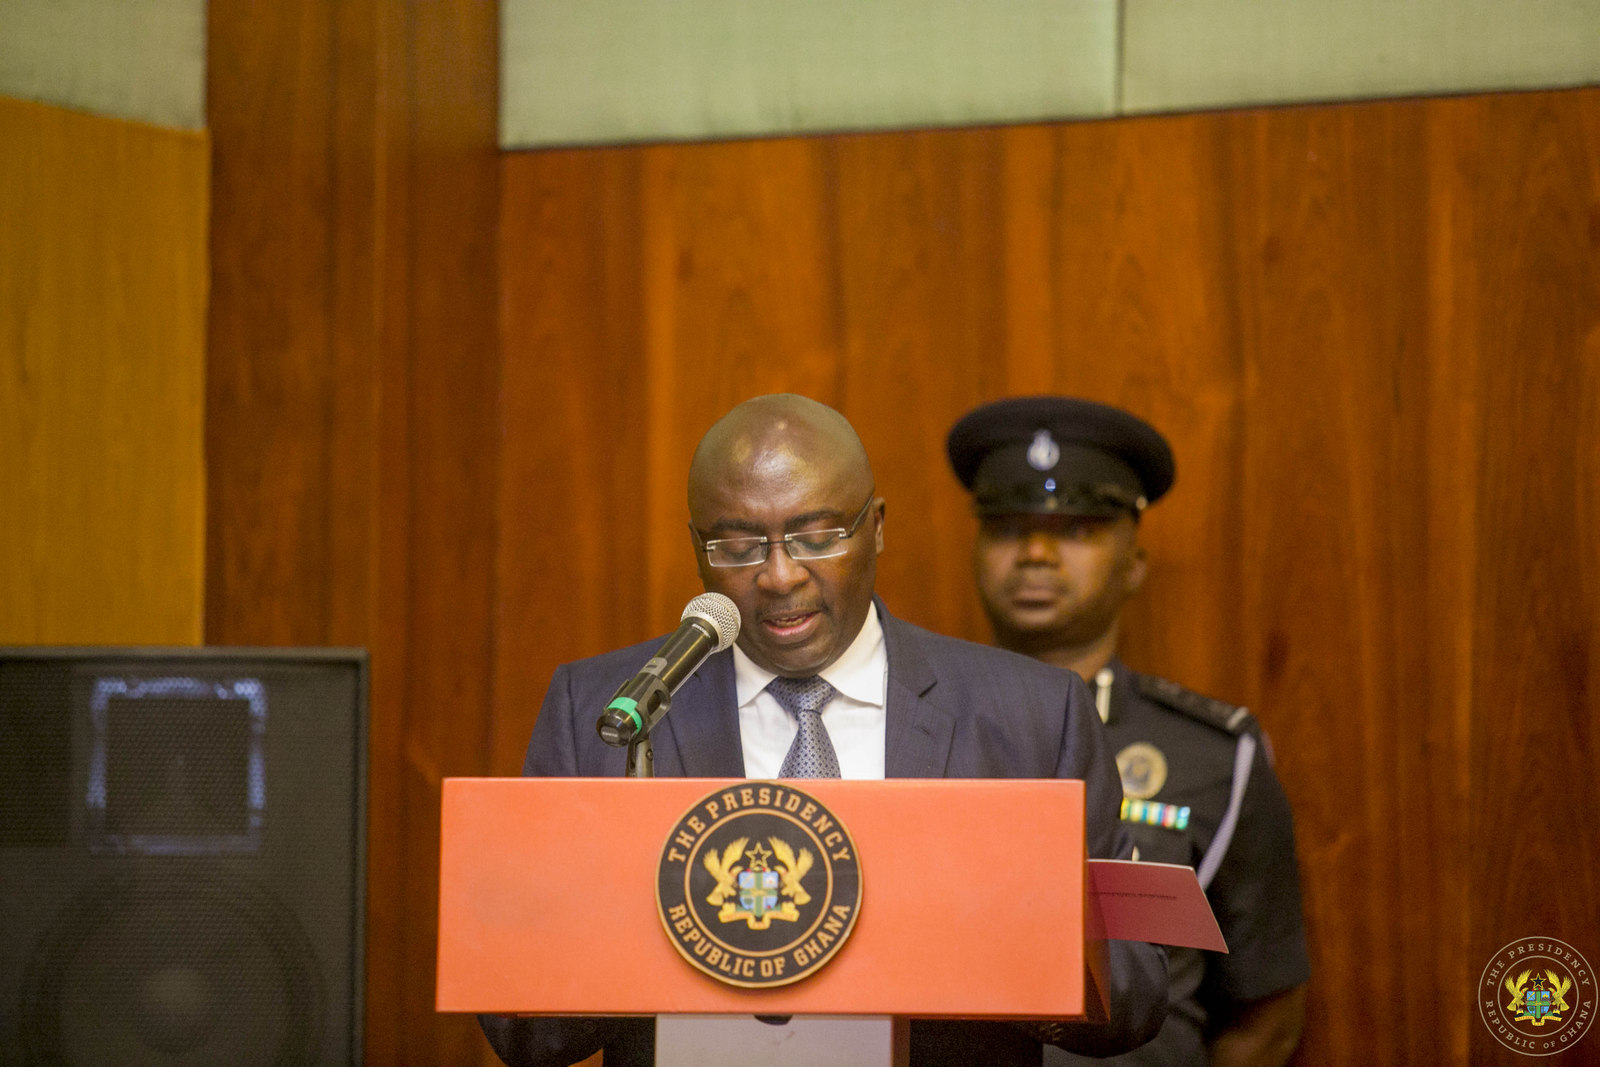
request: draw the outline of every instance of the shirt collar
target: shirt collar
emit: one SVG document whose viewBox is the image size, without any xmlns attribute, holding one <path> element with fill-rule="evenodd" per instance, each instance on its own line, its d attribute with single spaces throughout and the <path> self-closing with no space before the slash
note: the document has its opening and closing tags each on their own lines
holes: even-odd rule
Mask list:
<svg viewBox="0 0 1600 1067">
<path fill-rule="evenodd" d="M 1090 680 L 1090 690 L 1098 710 L 1104 709 L 1101 715 L 1102 721 L 1108 724 L 1117 719 L 1126 698 L 1126 690 L 1129 679 L 1127 670 L 1118 657 L 1113 656 L 1106 666 Z M 1100 681 L 1102 677 L 1107 680 L 1106 686 L 1101 686 Z"/>
<path fill-rule="evenodd" d="M 838 692 L 856 702 L 880 707 L 884 704 L 886 661 L 881 623 L 875 602 L 856 637 L 840 657 L 820 672 L 820 676 L 831 684 Z M 736 643 L 733 649 L 737 700 L 740 708 L 750 704 L 777 675 L 756 665 Z"/>
</svg>

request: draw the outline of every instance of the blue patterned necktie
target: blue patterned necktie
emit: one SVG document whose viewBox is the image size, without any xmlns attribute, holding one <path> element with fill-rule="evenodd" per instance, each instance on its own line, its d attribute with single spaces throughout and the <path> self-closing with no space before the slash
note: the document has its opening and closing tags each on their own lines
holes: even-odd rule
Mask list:
<svg viewBox="0 0 1600 1067">
<path fill-rule="evenodd" d="M 797 718 L 799 728 L 795 739 L 780 768 L 779 776 L 787 778 L 841 778 L 837 755 L 821 718 L 820 710 L 832 697 L 835 691 L 832 685 L 818 676 L 799 679 L 776 677 L 766 688 L 784 709 Z"/>
</svg>

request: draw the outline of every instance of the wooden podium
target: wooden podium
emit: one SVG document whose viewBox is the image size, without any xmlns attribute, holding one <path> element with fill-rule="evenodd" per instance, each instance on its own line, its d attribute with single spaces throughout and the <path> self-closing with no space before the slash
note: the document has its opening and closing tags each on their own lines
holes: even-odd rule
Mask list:
<svg viewBox="0 0 1600 1067">
<path fill-rule="evenodd" d="M 821 970 L 799 983 L 765 990 L 728 986 L 692 968 L 677 952 L 662 925 L 655 897 L 657 871 L 669 830 L 706 793 L 760 786 L 754 779 L 455 779 L 443 782 L 437 1006 L 440 1011 L 572 1015 L 623 1014 L 793 1015 L 1059 1019 L 1104 1017 L 1098 958 L 1087 936 L 1083 783 L 1070 780 L 808 780 L 793 783 L 825 804 L 853 836 L 863 881 L 860 914 L 849 940 Z"/>
</svg>

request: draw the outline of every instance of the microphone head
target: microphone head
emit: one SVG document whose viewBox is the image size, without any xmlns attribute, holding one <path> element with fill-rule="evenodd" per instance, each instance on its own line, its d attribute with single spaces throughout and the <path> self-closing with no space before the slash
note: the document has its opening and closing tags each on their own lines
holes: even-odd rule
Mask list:
<svg viewBox="0 0 1600 1067">
<path fill-rule="evenodd" d="M 718 636 L 718 643 L 715 651 L 719 652 L 731 646 L 738 636 L 741 626 L 741 615 L 736 605 L 730 598 L 718 593 L 704 593 L 692 599 L 685 608 L 680 618 L 680 622 L 693 616 L 707 622 Z"/>
</svg>

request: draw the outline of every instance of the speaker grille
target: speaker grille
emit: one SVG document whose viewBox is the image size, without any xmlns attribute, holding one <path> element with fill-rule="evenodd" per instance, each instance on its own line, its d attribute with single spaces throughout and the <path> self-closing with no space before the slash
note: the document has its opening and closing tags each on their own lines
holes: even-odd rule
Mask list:
<svg viewBox="0 0 1600 1067">
<path fill-rule="evenodd" d="M 316 1063 L 326 998 L 312 948 L 294 913 L 257 881 L 236 878 L 200 861 L 154 866 L 148 861 L 100 880 L 69 903 L 39 943 L 26 967 L 19 1004 L 23 1062 L 32 1064 L 297 1065 Z"/>
</svg>

